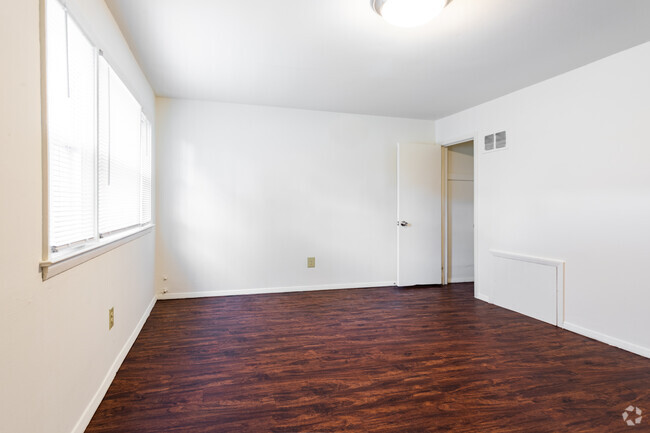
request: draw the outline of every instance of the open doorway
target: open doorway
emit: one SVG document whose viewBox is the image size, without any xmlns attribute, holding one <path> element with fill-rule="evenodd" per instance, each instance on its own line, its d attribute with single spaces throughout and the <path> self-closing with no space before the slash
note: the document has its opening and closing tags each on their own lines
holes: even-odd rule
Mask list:
<svg viewBox="0 0 650 433">
<path fill-rule="evenodd" d="M 451 283 L 474 282 L 474 159 L 474 142 L 471 140 L 444 147 L 442 158 L 443 166 L 443 252 L 443 284 Z"/>
</svg>

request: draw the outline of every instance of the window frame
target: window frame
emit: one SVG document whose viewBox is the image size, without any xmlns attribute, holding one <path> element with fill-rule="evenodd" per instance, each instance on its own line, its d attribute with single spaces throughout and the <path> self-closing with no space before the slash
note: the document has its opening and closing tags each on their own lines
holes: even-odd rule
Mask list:
<svg viewBox="0 0 650 433">
<path fill-rule="evenodd" d="M 127 227 L 100 236 L 98 224 L 98 208 L 99 204 L 98 183 L 98 128 L 99 116 L 95 110 L 93 123 L 95 147 L 94 166 L 95 185 L 93 197 L 94 213 L 94 237 L 88 240 L 74 243 L 56 252 L 50 243 L 50 151 L 48 127 L 47 64 L 47 0 L 41 0 L 39 9 L 40 19 L 41 99 L 41 124 L 42 150 L 41 154 L 42 174 L 42 259 L 39 267 L 44 281 L 50 278 L 151 232 L 155 226 L 154 221 L 154 174 L 153 165 L 154 147 L 153 126 L 141 105 L 141 116 L 148 128 L 147 137 L 149 149 L 149 171 L 151 178 L 149 205 L 150 220 L 135 227 Z M 93 48 L 94 54 L 94 80 L 95 84 L 94 101 L 95 106 L 99 105 L 98 82 L 98 72 L 99 56 L 103 56 L 103 52 L 84 28 L 82 24 L 61 0 L 52 0 L 58 2 L 77 26 Z M 103 58 L 137 101 L 135 94 L 108 59 Z M 143 177 L 142 162 L 139 176 Z"/>
</svg>

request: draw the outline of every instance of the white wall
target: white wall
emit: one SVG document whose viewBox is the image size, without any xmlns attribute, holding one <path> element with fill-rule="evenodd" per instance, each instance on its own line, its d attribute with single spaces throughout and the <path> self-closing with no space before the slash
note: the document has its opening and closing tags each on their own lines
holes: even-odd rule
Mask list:
<svg viewBox="0 0 650 433">
<path fill-rule="evenodd" d="M 158 137 L 158 208 L 156 286 L 158 292 L 166 287 L 172 296 L 239 293 L 261 289 L 296 287 L 348 287 L 358 285 L 392 284 L 396 277 L 396 142 L 401 141 L 433 141 L 433 122 L 184 100 L 157 99 Z M 316 256 L 316 269 L 306 269 L 307 256 Z"/>
<path fill-rule="evenodd" d="M 478 296 L 489 297 L 496 277 L 494 259 L 489 252 L 490 248 L 566 261 L 565 327 L 650 357 L 650 292 L 647 271 L 650 255 L 650 141 L 648 134 L 650 111 L 650 42 L 544 82 L 436 122 L 437 142 L 442 143 L 476 136 L 481 137 L 476 149 L 478 193 Z M 483 135 L 507 130 L 509 149 L 490 153 L 479 151 Z"/>
<path fill-rule="evenodd" d="M 32 432 L 55 433 L 72 431 L 103 382 L 110 368 L 153 299 L 153 271 L 154 235 L 150 234 L 44 282 L 39 272 L 42 249 L 41 123 L 39 21 L 39 0 L 22 0 L 15 2 L 4 2 L 0 25 L 0 143 L 2 154 L 0 161 L 0 238 L 3 247 L 0 251 L 0 345 L 0 431 L 15 433 Z M 82 12 L 97 41 L 123 72 L 153 121 L 154 96 L 127 47 L 102 0 L 68 0 L 71 10 Z M 108 333 L 107 309 L 115 306 L 116 326 Z"/>
<path fill-rule="evenodd" d="M 452 283 L 461 282 L 474 282 L 474 184 L 473 179 L 474 172 L 473 141 L 448 146 L 447 163 L 448 239 L 448 281 Z"/>
</svg>

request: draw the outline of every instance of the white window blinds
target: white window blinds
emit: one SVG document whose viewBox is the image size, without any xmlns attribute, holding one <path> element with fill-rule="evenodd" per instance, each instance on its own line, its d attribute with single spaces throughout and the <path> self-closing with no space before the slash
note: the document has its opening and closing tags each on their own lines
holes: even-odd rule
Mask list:
<svg viewBox="0 0 650 433">
<path fill-rule="evenodd" d="M 57 1 L 49 1 L 47 11 L 47 98 L 49 181 L 50 247 L 55 251 L 95 237 L 95 137 L 94 133 L 95 119 L 95 49 Z"/>
<path fill-rule="evenodd" d="M 98 129 L 99 133 L 98 196 L 99 234 L 103 237 L 116 231 L 138 226 L 141 222 L 141 195 L 142 171 L 141 107 L 109 65 L 99 56 L 99 110 Z"/>
<path fill-rule="evenodd" d="M 151 223 L 152 158 L 151 127 L 136 99 L 100 53 L 89 41 L 58 0 L 46 0 L 46 51 L 49 216 L 49 246 L 53 253 L 100 240 L 117 232 Z"/>
<path fill-rule="evenodd" d="M 142 114 L 140 127 L 141 153 L 141 164 L 140 203 L 140 224 L 143 225 L 151 222 L 151 215 L 152 173 L 152 137 L 151 124 Z"/>
</svg>

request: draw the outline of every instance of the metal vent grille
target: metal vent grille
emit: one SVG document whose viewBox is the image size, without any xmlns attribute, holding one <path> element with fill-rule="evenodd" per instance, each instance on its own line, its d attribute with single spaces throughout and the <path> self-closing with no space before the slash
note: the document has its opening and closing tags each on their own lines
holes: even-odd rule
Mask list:
<svg viewBox="0 0 650 433">
<path fill-rule="evenodd" d="M 485 148 L 484 146 L 485 151 L 489 151 L 494 149 L 494 134 L 490 134 L 490 135 L 485 136 Z"/>
<path fill-rule="evenodd" d="M 496 149 L 501 149 L 506 147 L 506 133 L 507 132 L 504 131 L 496 133 Z"/>
</svg>

